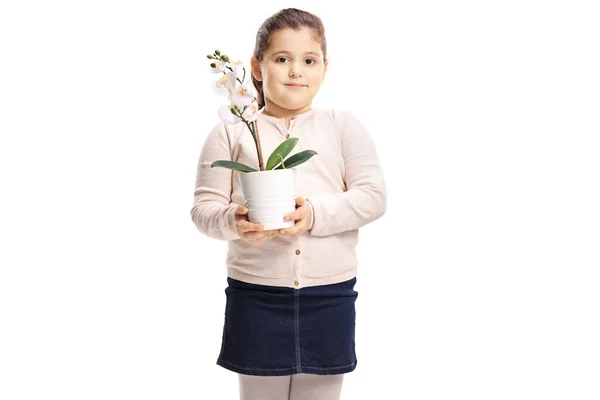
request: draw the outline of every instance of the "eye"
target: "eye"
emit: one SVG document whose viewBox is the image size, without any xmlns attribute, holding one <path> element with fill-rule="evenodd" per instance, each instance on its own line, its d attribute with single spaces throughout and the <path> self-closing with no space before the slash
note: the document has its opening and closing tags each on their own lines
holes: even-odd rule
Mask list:
<svg viewBox="0 0 600 400">
<path fill-rule="evenodd" d="M 316 62 L 316 60 L 310 58 L 304 61 L 313 61 L 310 63 L 306 63 L 310 65 L 312 64 L 315 64 Z"/>
<path fill-rule="evenodd" d="M 285 62 L 286 59 L 287 61 L 287 58 L 285 57 L 279 57 L 278 56 L 277 61 Z M 283 61 L 281 61 L 282 59 Z"/>
</svg>

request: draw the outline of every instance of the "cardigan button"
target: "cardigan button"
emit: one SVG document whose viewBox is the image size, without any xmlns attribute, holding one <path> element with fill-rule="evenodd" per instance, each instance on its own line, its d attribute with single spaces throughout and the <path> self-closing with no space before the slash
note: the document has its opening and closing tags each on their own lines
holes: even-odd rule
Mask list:
<svg viewBox="0 0 600 400">
<path fill-rule="evenodd" d="M 300 250 L 298 248 L 295 253 L 297 254 L 295 255 L 299 255 L 300 254 Z"/>
<path fill-rule="evenodd" d="M 298 286 L 299 284 L 299 283 L 296 279 L 294 282 L 294 286 Z"/>
</svg>

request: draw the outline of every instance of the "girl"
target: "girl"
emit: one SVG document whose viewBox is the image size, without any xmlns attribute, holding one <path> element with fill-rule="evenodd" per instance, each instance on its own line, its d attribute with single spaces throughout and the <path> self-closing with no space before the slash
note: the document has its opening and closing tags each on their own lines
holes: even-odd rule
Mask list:
<svg viewBox="0 0 600 400">
<path fill-rule="evenodd" d="M 355 315 L 358 229 L 382 216 L 386 210 L 387 192 L 375 147 L 368 132 L 358 119 L 346 111 L 315 109 L 311 106 L 327 71 L 327 50 L 323 24 L 316 15 L 288 7 L 267 19 L 259 29 L 251 65 L 252 81 L 257 90 L 259 106 L 265 108 L 258 120 L 263 154 L 269 154 L 283 141 L 292 135 L 300 139 L 295 150 L 312 149 L 318 154 L 298 167 L 296 210 L 285 217 L 295 220 L 295 226 L 286 229 L 265 231 L 262 224 L 249 223 L 237 171 L 209 167 L 213 161 L 223 159 L 234 160 L 259 169 L 254 142 L 244 124 L 228 125 L 219 122 L 208 135 L 199 159 L 191 216 L 197 228 L 209 237 L 228 241 L 226 303 L 222 345 L 217 364 L 238 374 L 241 399 L 279 400 L 288 399 L 340 399 L 343 374 L 353 371 L 357 365 L 355 350 Z"/>
</svg>

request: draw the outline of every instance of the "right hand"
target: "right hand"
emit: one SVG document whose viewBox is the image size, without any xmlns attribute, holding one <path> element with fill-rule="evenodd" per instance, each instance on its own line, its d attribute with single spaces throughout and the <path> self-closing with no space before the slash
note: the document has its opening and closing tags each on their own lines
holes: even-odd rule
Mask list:
<svg viewBox="0 0 600 400">
<path fill-rule="evenodd" d="M 253 244 L 259 244 L 268 239 L 271 239 L 278 234 L 278 230 L 273 230 L 265 231 L 263 224 L 249 222 L 247 215 L 249 209 L 241 203 L 236 210 L 235 215 L 235 224 L 236 230 L 241 239 Z"/>
</svg>

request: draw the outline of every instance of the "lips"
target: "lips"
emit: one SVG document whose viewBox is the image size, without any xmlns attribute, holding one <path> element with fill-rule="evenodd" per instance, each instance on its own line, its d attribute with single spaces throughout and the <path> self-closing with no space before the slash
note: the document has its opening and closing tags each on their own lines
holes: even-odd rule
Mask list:
<svg viewBox="0 0 600 400">
<path fill-rule="evenodd" d="M 304 87 L 307 85 L 299 84 L 285 84 L 286 86 L 295 87 Z"/>
</svg>

